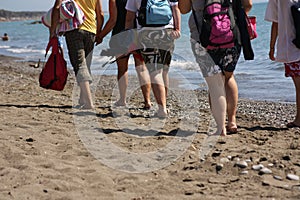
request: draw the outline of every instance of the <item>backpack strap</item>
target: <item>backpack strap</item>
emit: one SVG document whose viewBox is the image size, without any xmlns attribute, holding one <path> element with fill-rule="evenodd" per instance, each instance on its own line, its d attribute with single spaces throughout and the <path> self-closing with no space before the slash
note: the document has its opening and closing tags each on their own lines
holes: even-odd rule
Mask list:
<svg viewBox="0 0 300 200">
<path fill-rule="evenodd" d="M 192 14 L 194 19 L 195 24 L 198 32 L 200 35 L 201 32 L 198 21 L 196 14 L 196 12 L 194 8 L 193 9 L 193 5 L 191 5 Z M 205 6 L 206 4 L 207 0 L 205 0 Z M 199 40 L 198 42 L 200 42 Z"/>
</svg>

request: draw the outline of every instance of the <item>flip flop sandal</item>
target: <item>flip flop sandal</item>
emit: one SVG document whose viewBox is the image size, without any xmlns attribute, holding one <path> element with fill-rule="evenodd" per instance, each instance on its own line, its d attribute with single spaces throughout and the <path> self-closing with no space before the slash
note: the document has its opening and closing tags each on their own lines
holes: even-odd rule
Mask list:
<svg viewBox="0 0 300 200">
<path fill-rule="evenodd" d="M 231 128 L 228 126 L 226 126 L 226 130 L 227 134 L 234 134 L 238 132 L 238 128 L 236 127 L 231 127 Z"/>
<path fill-rule="evenodd" d="M 299 127 L 300 129 L 300 126 L 295 124 L 294 122 L 289 122 L 286 126 L 288 127 L 286 128 L 290 128 Z"/>
</svg>

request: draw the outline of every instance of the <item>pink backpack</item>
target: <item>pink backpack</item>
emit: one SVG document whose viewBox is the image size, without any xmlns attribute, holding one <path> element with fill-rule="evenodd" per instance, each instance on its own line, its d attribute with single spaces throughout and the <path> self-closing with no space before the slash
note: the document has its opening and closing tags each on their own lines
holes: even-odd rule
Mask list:
<svg viewBox="0 0 300 200">
<path fill-rule="evenodd" d="M 229 48 L 233 47 L 236 39 L 236 33 L 238 30 L 235 20 L 235 18 L 232 7 L 232 2 L 229 0 L 206 0 L 206 4 L 203 13 L 203 21 L 200 38 L 201 43 L 205 48 L 210 49 L 225 48 Z"/>
</svg>

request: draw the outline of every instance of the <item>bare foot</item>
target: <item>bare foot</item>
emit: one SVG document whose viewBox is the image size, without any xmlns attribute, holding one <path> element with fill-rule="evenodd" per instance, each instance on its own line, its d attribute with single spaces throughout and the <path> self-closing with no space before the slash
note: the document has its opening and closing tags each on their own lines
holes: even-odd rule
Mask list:
<svg viewBox="0 0 300 200">
<path fill-rule="evenodd" d="M 226 130 L 228 134 L 234 134 L 238 132 L 238 129 L 236 124 L 231 122 L 232 123 L 228 123 L 227 127 L 226 125 Z"/>
<path fill-rule="evenodd" d="M 154 115 L 154 117 L 163 118 L 167 118 L 168 117 L 168 113 L 164 111 L 157 111 Z"/>
<path fill-rule="evenodd" d="M 224 137 L 227 136 L 226 131 L 227 130 L 222 130 L 221 133 L 218 131 L 214 132 L 216 133 L 210 134 L 210 136 L 220 136 Z"/>
<path fill-rule="evenodd" d="M 152 103 L 150 102 L 148 103 L 144 102 L 144 106 L 143 109 L 146 110 L 150 110 L 152 105 Z"/>
<path fill-rule="evenodd" d="M 126 102 L 119 100 L 115 102 L 114 105 L 115 106 L 117 107 L 122 106 L 126 106 Z"/>
<path fill-rule="evenodd" d="M 93 105 L 84 105 L 80 108 L 82 109 L 91 110 L 91 109 L 95 109 L 95 106 Z"/>
</svg>

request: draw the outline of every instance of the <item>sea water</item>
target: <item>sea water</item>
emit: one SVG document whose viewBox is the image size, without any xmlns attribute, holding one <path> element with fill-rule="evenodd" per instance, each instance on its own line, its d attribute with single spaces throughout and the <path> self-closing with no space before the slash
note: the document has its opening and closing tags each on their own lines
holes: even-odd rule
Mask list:
<svg viewBox="0 0 300 200">
<path fill-rule="evenodd" d="M 267 3 L 261 3 L 259 4 L 254 4 L 250 14 L 256 16 L 257 22 L 257 28 L 258 38 L 252 40 L 252 45 L 255 55 L 255 59 L 251 61 L 245 61 L 242 54 L 239 60 L 235 73 L 235 77 L 239 88 L 239 97 L 255 100 L 261 100 L 281 102 L 295 102 L 295 90 L 291 78 L 284 77 L 284 69 L 283 64 L 270 61 L 268 57 L 270 32 L 271 23 L 264 21 L 264 16 Z M 42 24 L 30 23 L 33 21 L 15 21 L 11 22 L 0 22 L 0 34 L 8 33 L 10 40 L 5 42 L 0 40 L 0 54 L 11 56 L 20 57 L 28 61 L 36 61 L 45 59 L 45 49 L 48 42 L 49 33 L 47 28 Z M 199 68 L 195 61 L 191 50 L 188 23 L 187 23 L 190 13 L 182 16 L 182 36 L 176 41 L 174 54 L 172 60 L 170 71 L 170 77 L 174 77 L 181 80 L 180 87 L 187 89 L 193 89 L 202 88 L 206 89 L 206 85 Z M 101 67 L 109 59 L 100 55 L 101 50 L 108 47 L 108 43 L 110 34 L 104 39 L 103 43 L 95 47 L 92 68 L 93 74 L 101 74 L 116 75 L 117 69 L 115 63 Z M 129 74 L 136 74 L 133 64 L 133 60 L 130 58 Z M 64 41 L 65 58 L 68 62 L 68 66 L 71 66 L 68 59 L 66 45 Z M 105 19 L 109 18 L 106 14 Z"/>
</svg>

